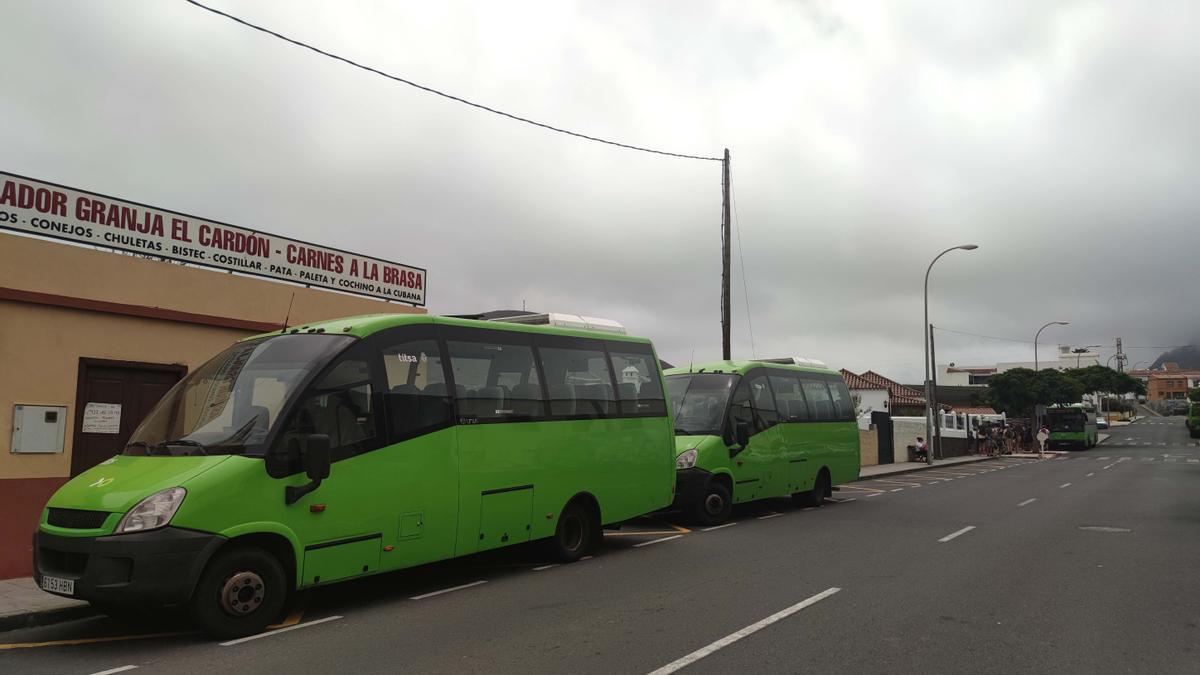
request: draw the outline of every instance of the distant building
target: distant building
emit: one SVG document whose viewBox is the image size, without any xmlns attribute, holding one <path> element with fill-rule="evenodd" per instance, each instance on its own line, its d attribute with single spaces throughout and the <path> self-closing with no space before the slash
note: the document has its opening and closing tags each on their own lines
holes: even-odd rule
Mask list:
<svg viewBox="0 0 1200 675">
<path fill-rule="evenodd" d="M 991 365 L 960 366 L 953 363 L 937 366 L 937 385 L 962 386 L 984 386 L 993 375 L 1017 368 L 1035 369 L 1035 362 L 1004 362 Z M 1052 369 L 1057 370 L 1065 370 L 1073 368 L 1083 368 L 1100 364 L 1100 355 L 1096 352 L 1073 353 L 1072 345 L 1059 345 L 1056 358 L 1039 359 L 1036 365 L 1038 370 Z"/>
<path fill-rule="evenodd" d="M 869 419 L 870 413 L 877 410 L 890 412 L 894 416 L 924 416 L 925 399 L 921 391 L 903 385 L 872 371 L 866 371 L 860 375 L 842 368 L 841 372 L 853 397 L 855 396 L 858 415 Z"/>
</svg>

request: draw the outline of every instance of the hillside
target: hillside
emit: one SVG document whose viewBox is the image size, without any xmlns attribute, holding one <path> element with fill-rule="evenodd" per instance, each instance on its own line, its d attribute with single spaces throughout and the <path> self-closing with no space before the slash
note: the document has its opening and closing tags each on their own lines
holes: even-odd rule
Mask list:
<svg viewBox="0 0 1200 675">
<path fill-rule="evenodd" d="M 1179 347 L 1165 352 L 1156 359 L 1151 367 L 1153 369 L 1159 369 L 1164 363 L 1171 362 L 1178 363 L 1181 369 L 1200 369 L 1200 348 L 1194 345 Z"/>
</svg>

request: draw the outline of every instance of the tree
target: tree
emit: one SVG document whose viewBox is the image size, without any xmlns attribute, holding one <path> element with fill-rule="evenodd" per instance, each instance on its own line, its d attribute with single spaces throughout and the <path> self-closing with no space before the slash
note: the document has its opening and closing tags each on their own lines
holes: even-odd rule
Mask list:
<svg viewBox="0 0 1200 675">
<path fill-rule="evenodd" d="M 1070 369 L 1063 371 L 1065 375 L 1074 379 L 1083 386 L 1085 391 L 1094 392 L 1104 392 L 1116 394 L 1145 394 L 1145 384 L 1140 380 L 1129 375 L 1104 366 L 1094 365 L 1086 368 Z"/>
<path fill-rule="evenodd" d="M 1011 416 L 1025 416 L 1030 414 L 1036 405 L 1066 405 L 1079 402 L 1085 390 L 1084 385 L 1074 378 L 1056 370 L 1045 370 L 1035 371 L 1024 368 L 1016 368 L 989 377 L 987 399 L 991 406 Z"/>
<path fill-rule="evenodd" d="M 1189 401 L 1196 403 L 1200 403 L 1200 387 L 1189 389 L 1188 394 L 1187 394 Z"/>
</svg>

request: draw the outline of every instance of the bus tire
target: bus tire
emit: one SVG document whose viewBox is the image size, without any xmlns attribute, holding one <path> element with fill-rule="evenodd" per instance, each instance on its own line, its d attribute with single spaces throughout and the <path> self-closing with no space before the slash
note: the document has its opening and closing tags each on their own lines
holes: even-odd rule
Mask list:
<svg viewBox="0 0 1200 675">
<path fill-rule="evenodd" d="M 698 523 L 705 526 L 719 525 L 728 521 L 732 513 L 732 497 L 729 489 L 722 480 L 710 478 L 707 482 L 703 493 L 693 506 L 692 518 Z"/>
<path fill-rule="evenodd" d="M 554 558 L 565 563 L 574 562 L 595 551 L 603 535 L 600 530 L 599 515 L 577 498 L 566 505 L 559 517 L 554 535 L 549 540 L 550 551 Z"/>
<path fill-rule="evenodd" d="M 198 582 L 190 603 L 191 615 L 197 626 L 210 637 L 221 639 L 243 637 L 261 632 L 277 618 L 285 604 L 289 594 L 287 576 L 278 560 L 265 550 L 250 546 L 237 546 L 218 552 L 207 565 Z"/>
<path fill-rule="evenodd" d="M 827 470 L 822 468 L 819 472 L 815 480 L 813 489 L 807 492 L 795 493 L 792 495 L 792 499 L 795 504 L 805 508 L 809 507 L 816 508 L 822 506 L 826 497 L 830 495 L 831 482 Z"/>
</svg>

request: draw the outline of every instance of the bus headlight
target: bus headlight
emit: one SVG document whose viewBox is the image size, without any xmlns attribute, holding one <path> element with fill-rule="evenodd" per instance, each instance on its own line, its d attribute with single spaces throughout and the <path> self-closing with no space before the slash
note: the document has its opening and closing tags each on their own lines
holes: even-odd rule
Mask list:
<svg viewBox="0 0 1200 675">
<path fill-rule="evenodd" d="M 181 487 L 173 487 L 153 494 L 141 501 L 124 516 L 119 523 L 114 533 L 118 534 L 145 531 L 159 528 L 168 524 L 180 506 L 186 494 L 186 490 Z"/>
<path fill-rule="evenodd" d="M 693 448 L 685 451 L 678 456 L 676 462 L 676 469 L 688 469 L 694 467 L 697 457 L 697 450 Z"/>
</svg>

